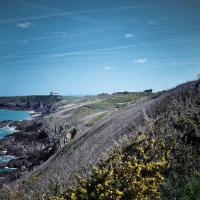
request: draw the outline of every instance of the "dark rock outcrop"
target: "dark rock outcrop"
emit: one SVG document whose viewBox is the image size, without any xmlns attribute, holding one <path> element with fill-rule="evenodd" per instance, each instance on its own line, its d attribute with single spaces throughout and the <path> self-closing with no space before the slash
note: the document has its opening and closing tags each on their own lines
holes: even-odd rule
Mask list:
<svg viewBox="0 0 200 200">
<path fill-rule="evenodd" d="M 42 122 L 43 117 L 35 119 L 26 121 L 5 121 L 0 123 L 4 127 L 8 125 L 11 127 L 15 126 L 17 131 L 10 135 L 8 135 L 0 141 L 0 155 L 12 155 L 18 158 L 11 160 L 6 163 L 0 164 L 0 168 L 4 168 L 6 167 L 11 168 L 15 168 L 15 170 L 4 171 L 0 173 L 0 185 L 7 183 L 16 179 L 20 177 L 25 173 L 33 169 L 33 167 L 41 164 L 47 160 L 51 156 L 56 152 L 56 148 L 55 141 L 50 138 L 49 133 L 50 130 L 47 130 L 43 125 L 43 120 Z M 4 153 L 6 148 L 6 154 Z"/>
</svg>

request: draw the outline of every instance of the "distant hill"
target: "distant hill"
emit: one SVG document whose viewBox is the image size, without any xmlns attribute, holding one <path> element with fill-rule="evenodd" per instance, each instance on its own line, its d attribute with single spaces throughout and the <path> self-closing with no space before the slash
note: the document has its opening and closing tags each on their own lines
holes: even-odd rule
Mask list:
<svg viewBox="0 0 200 200">
<path fill-rule="evenodd" d="M 55 95 L 35 95 L 31 96 L 22 96 L 4 97 L 0 97 L 0 108 L 18 109 L 18 110 L 22 109 L 38 111 L 47 112 L 53 109 L 54 109 L 55 104 L 63 99 L 61 96 Z"/>
</svg>

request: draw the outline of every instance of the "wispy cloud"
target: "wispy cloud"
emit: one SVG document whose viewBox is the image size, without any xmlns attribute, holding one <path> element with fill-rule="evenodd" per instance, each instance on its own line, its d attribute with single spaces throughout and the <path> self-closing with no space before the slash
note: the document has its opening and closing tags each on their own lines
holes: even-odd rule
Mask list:
<svg viewBox="0 0 200 200">
<path fill-rule="evenodd" d="M 22 29 L 26 29 L 31 27 L 32 25 L 32 23 L 28 21 L 24 21 L 26 22 L 21 22 L 16 25 L 18 27 Z"/>
<path fill-rule="evenodd" d="M 166 17 L 160 17 L 162 18 L 153 19 L 148 21 L 148 24 L 152 26 L 159 26 L 160 25 L 167 20 Z"/>
<path fill-rule="evenodd" d="M 64 35 L 68 34 L 64 31 L 55 31 L 57 32 L 53 32 L 52 34 L 57 35 Z"/>
<path fill-rule="evenodd" d="M 148 22 L 150 24 L 148 25 L 157 26 L 160 24 L 158 20 L 159 19 L 155 19 L 151 20 Z"/>
<path fill-rule="evenodd" d="M 111 70 L 111 66 L 107 65 L 109 66 L 105 66 L 103 69 L 107 71 Z"/>
<path fill-rule="evenodd" d="M 134 63 L 143 64 L 147 62 L 147 59 L 145 58 L 139 58 L 141 59 L 137 59 L 133 61 Z"/>
<path fill-rule="evenodd" d="M 25 44 L 28 44 L 29 43 L 28 40 L 23 40 L 24 45 Z"/>
<path fill-rule="evenodd" d="M 134 38 L 134 34 L 130 33 L 126 33 L 125 36 L 127 38 Z"/>
</svg>

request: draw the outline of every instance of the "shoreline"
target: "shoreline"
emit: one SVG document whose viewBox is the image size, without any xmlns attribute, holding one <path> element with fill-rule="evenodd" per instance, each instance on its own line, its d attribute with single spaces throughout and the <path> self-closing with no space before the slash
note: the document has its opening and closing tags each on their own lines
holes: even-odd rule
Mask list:
<svg viewBox="0 0 200 200">
<path fill-rule="evenodd" d="M 7 137 L 11 136 L 13 134 L 18 132 L 19 131 L 15 125 L 11 125 L 11 123 L 17 122 L 21 122 L 22 123 L 26 121 L 30 121 L 35 119 L 40 116 L 41 116 L 41 113 L 33 111 L 34 110 L 14 110 L 10 108 L 9 109 L 5 108 L 0 108 L 0 110 L 5 110 L 22 111 L 28 111 L 26 112 L 30 115 L 29 116 L 27 119 L 19 120 L 6 120 L 0 121 L 0 124 L 5 124 L 1 127 L 0 125 L 0 129 L 4 130 L 9 134 L 3 135 L 5 136 L 0 137 L 0 140 L 2 140 Z M 10 154 L 6 154 L 8 153 L 8 150 L 6 149 L 2 150 L 1 149 L 0 158 L 0 175 L 2 175 L 6 173 L 12 172 L 15 170 L 17 170 L 17 168 L 11 168 L 7 166 L 8 163 L 13 160 L 17 159 L 18 157 L 15 156 Z M 2 176 L 1 178 L 3 178 Z"/>
<path fill-rule="evenodd" d="M 4 128 L 11 132 L 0 139 L 0 188 L 3 183 L 9 183 L 18 178 L 31 171 L 34 167 L 39 165 L 47 160 L 51 156 L 55 153 L 56 149 L 56 145 L 53 144 L 48 134 L 49 132 L 43 126 L 43 117 L 49 113 L 45 113 L 32 110 L 26 110 L 28 113 L 28 118 L 21 120 L 14 121 L 12 120 L 8 120 L 0 121 L 0 128 Z M 1 161 L 6 161 L 2 163 Z"/>
<path fill-rule="evenodd" d="M 0 130 L 3 130 L 9 134 L 7 134 L 5 135 L 1 137 L 0 135 L 0 140 L 4 139 L 5 137 L 14 133 L 18 132 L 18 129 L 17 131 L 16 126 L 9 126 L 10 124 L 5 125 L 7 126 L 0 127 Z"/>
<path fill-rule="evenodd" d="M 2 120 L 0 120 L 0 128 L 7 128 L 10 134 L 6 134 L 2 133 L 2 139 L 0 139 L 0 155 L 3 161 L 3 156 L 7 156 L 8 159 L 11 158 L 8 162 L 0 163 L 0 189 L 2 184 L 11 182 L 23 176 L 30 171 L 35 167 L 40 165 L 46 161 L 50 157 L 55 153 L 58 147 L 56 141 L 52 140 L 51 131 L 46 126 L 46 122 L 44 119 L 45 116 L 57 109 L 56 103 L 62 100 L 61 96 L 49 97 L 51 96 L 32 96 L 30 97 L 26 97 L 0 98 L 0 111 L 3 110 L 14 111 L 23 111 L 28 113 L 26 114 L 15 114 L 18 116 L 12 116 L 12 111 L 8 116 L 5 112 L 5 118 L 4 116 L 4 112 L 2 112 Z M 12 120 L 3 120 L 7 118 Z"/>
<path fill-rule="evenodd" d="M 43 114 L 41 112 L 37 112 L 32 110 L 30 111 L 28 111 L 28 112 L 30 116 L 27 120 L 31 120 L 36 119 L 36 118 L 41 116 Z"/>
<path fill-rule="evenodd" d="M 7 111 L 5 110 L 20 112 L 20 111 L 22 112 L 26 112 L 28 113 L 28 117 L 24 119 L 16 120 L 8 119 L 4 120 L 0 120 L 0 124 L 2 123 L 15 122 L 29 121 L 32 120 L 36 119 L 44 114 L 41 112 L 36 111 L 32 110 L 22 109 L 13 109 L 9 107 L 10 108 L 1 108 L 0 106 L 0 111 L 3 110 Z M 5 128 L 3 127 L 1 127 L 1 124 L 0 127 L 1 128 Z M 5 126 L 6 129 L 8 127 L 6 126 Z"/>
</svg>

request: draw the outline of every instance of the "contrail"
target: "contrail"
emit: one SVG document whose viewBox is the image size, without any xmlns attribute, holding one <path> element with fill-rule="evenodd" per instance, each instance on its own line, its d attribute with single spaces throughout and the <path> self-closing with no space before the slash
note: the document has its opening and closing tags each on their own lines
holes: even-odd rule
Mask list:
<svg viewBox="0 0 200 200">
<path fill-rule="evenodd" d="M 39 8 L 46 9 L 53 11 L 59 12 L 57 13 L 60 14 L 67 13 L 71 14 L 68 12 L 65 12 L 67 11 L 61 9 L 55 8 L 50 7 L 39 4 L 38 4 L 23 0 L 16 0 L 19 2 L 23 4 L 28 5 Z M 80 21 L 84 21 L 88 22 L 97 23 L 97 21 L 89 17 L 84 16 L 80 15 L 74 15 L 76 16 L 71 15 L 73 16 L 69 16 L 76 20 Z"/>
<path fill-rule="evenodd" d="M 183 37 L 179 37 L 167 39 L 154 40 L 153 42 L 153 40 L 150 42 L 144 44 L 149 45 L 154 45 L 151 47 L 155 46 L 158 46 L 164 44 L 176 43 L 185 42 L 196 41 L 197 39 L 197 42 L 200 38 L 194 38 L 194 36 L 187 36 Z"/>
<path fill-rule="evenodd" d="M 200 61 L 195 61 L 193 62 L 176 62 L 180 65 L 187 65 L 196 64 L 200 64 Z"/>
<path fill-rule="evenodd" d="M 150 44 L 153 43 L 153 45 L 160 45 L 164 44 L 180 42 L 184 42 L 196 40 L 199 40 L 200 38 L 197 38 L 185 36 L 185 37 L 172 38 L 168 39 L 158 40 L 154 41 L 157 43 L 151 42 L 150 43 Z M 92 41 L 87 42 L 83 42 L 65 46 L 51 48 L 51 50 L 64 49 L 62 48 L 74 47 L 83 45 L 94 44 L 100 42 L 110 41 L 114 40 L 127 39 L 123 36 L 119 36 L 121 37 L 115 37 L 104 39 Z M 142 36 L 144 35 L 139 35 Z"/>
<path fill-rule="evenodd" d="M 170 62 L 173 64 L 177 65 L 177 62 L 171 58 L 167 55 L 153 47 L 148 44 L 145 43 L 141 41 L 135 37 L 134 36 L 134 40 L 139 44 L 143 46 L 151 49 L 156 52 L 160 55 L 164 57 Z"/>
<path fill-rule="evenodd" d="M 40 37 L 28 39 L 18 40 L 3 41 L 0 41 L 0 44 L 4 44 L 15 43 L 20 43 L 26 40 L 26 41 L 30 42 L 30 41 L 45 40 L 50 39 L 65 38 L 69 38 L 77 36 L 75 35 L 59 35 L 57 36 L 50 36 Z"/>
<path fill-rule="evenodd" d="M 106 51 L 110 51 L 114 50 L 121 49 L 129 48 L 134 46 L 136 45 L 122 45 L 124 46 L 119 46 L 107 48 L 96 49 L 88 50 L 83 51 L 71 52 L 56 54 L 52 54 L 38 55 L 32 54 L 34 55 L 26 55 L 12 56 L 15 58 L 25 58 L 40 57 L 38 58 L 43 57 L 41 58 L 45 57 L 50 58 L 52 57 L 53 58 L 69 56 L 75 55 L 79 55 L 89 53 L 101 52 Z"/>
<path fill-rule="evenodd" d="M 45 40 L 50 39 L 64 38 L 67 37 L 67 38 L 74 37 L 82 35 L 83 34 L 77 34 L 75 35 L 70 35 L 72 36 L 67 35 L 63 36 L 65 35 L 50 36 L 40 37 L 29 39 L 26 38 L 22 40 L 16 40 L 4 41 L 0 41 L 0 44 L 19 43 L 23 42 L 24 40 L 29 41 Z M 141 37 L 141 36 L 145 36 L 157 34 L 162 33 L 169 33 L 183 30 L 187 30 L 192 29 L 200 26 L 184 26 L 186 27 L 182 26 L 184 27 L 180 27 L 172 29 L 164 30 L 153 32 L 146 33 L 138 35 Z M 121 39 L 125 37 L 123 36 L 119 37 L 113 38 L 113 40 L 116 39 Z M 59 47 L 55 48 L 53 49 L 59 49 Z M 74 46 L 78 45 L 76 44 L 74 45 L 72 46 Z M 107 40 L 111 40 L 109 39 L 104 39 Z M 89 43 L 93 43 L 92 41 Z"/>
<path fill-rule="evenodd" d="M 158 6 L 163 4 L 149 4 L 151 5 L 146 5 L 128 6 L 115 8 L 107 9 L 101 9 L 87 10 L 71 12 L 67 12 L 65 11 L 61 13 L 53 14 L 43 15 L 30 17 L 20 18 L 18 19 L 14 18 L 5 20 L 1 20 L 0 23 L 1 24 L 15 23 L 18 22 L 29 20 L 29 21 L 43 19 L 55 17 L 66 16 L 70 16 L 82 14 L 98 13 L 103 12 L 117 11 L 124 10 L 136 9 L 143 8 L 153 7 Z"/>
<path fill-rule="evenodd" d="M 152 35 L 162 33 L 168 33 L 175 32 L 179 31 L 188 30 L 198 27 L 199 29 L 199 25 L 194 25 L 190 26 L 182 26 L 176 27 L 172 29 L 163 30 L 151 32 L 144 33 L 139 36 L 141 36 Z M 199 20 L 195 20 L 198 22 L 199 22 Z"/>
<path fill-rule="evenodd" d="M 200 38 L 188 37 L 183 37 L 181 38 L 173 38 L 165 40 L 159 40 L 158 43 L 153 44 L 153 46 L 156 46 L 164 44 L 176 43 L 185 42 L 190 42 L 200 40 Z"/>
<path fill-rule="evenodd" d="M 113 37 L 111 38 L 103 39 L 92 41 L 86 42 L 82 42 L 69 45 L 65 46 L 67 45 L 58 47 L 51 48 L 51 50 L 55 50 L 60 49 L 71 47 L 75 47 L 84 45 L 95 44 L 99 42 L 112 41 L 113 40 L 126 39 L 123 37 Z"/>
<path fill-rule="evenodd" d="M 105 51 L 115 50 L 120 49 L 129 48 L 134 46 L 136 45 L 125 45 L 121 46 L 107 48 L 104 48 L 92 50 L 89 50 L 76 52 L 64 53 L 51 55 L 54 57 L 63 57 L 71 55 L 76 55 L 80 54 L 91 53 Z"/>
<path fill-rule="evenodd" d="M 0 60 L 2 60 L 15 57 L 20 54 L 24 52 L 26 49 L 27 51 L 28 46 L 26 46 L 20 50 L 15 52 L 16 53 L 12 53 L 8 55 L 0 57 Z"/>
<path fill-rule="evenodd" d="M 55 17 L 66 16 L 70 16 L 82 14 L 99 13 L 104 12 L 121 11 L 126 10 L 137 9 L 146 8 L 157 7 L 165 5 L 165 4 L 162 3 L 156 4 L 143 5 L 129 6 L 125 6 L 113 8 L 103 9 L 84 10 L 79 11 L 69 12 L 63 11 L 62 13 L 52 14 L 44 15 L 29 17 L 21 18 L 17 19 L 15 18 L 2 20 L 1 19 L 0 24 L 4 24 L 18 22 L 29 20 L 29 21 L 42 19 Z M 181 2 L 186 4 L 188 3 L 186 0 L 185 2 Z M 39 5 L 37 6 L 44 7 L 46 6 Z M 55 10 L 60 11 L 62 11 L 63 10 L 57 9 Z M 27 2 L 26 3 L 32 4 L 33 3 Z M 174 3 L 170 4 L 173 5 L 174 5 Z M 26 1 L 22 1 L 24 2 Z M 34 3 L 33 5 L 35 5 Z M 48 8 L 47 6 L 46 8 Z M 50 7 L 49 9 L 51 9 Z"/>
<path fill-rule="evenodd" d="M 16 0 L 16 1 L 21 3 L 25 5 L 28 5 L 39 8 L 46 9 L 59 12 L 63 12 L 64 11 L 56 8 L 54 8 L 49 7 L 36 3 L 38 4 L 27 1 L 23 0 Z"/>
<path fill-rule="evenodd" d="M 98 56 L 93 57 L 89 56 L 91 57 L 84 57 L 86 56 L 78 58 L 79 60 L 90 60 L 105 59 L 109 59 L 113 58 L 116 59 L 116 58 L 118 59 L 127 58 L 131 59 L 132 58 L 131 56 L 119 55 L 114 55 L 116 54 L 112 55 L 113 54 L 109 55 L 107 55 L 95 54 Z M 19 62 L 13 61 L 15 62 L 5 62 L 2 64 L 7 65 L 19 65 L 26 64 L 26 65 L 38 63 L 41 64 L 41 60 L 33 59 L 29 60 L 25 60 L 21 61 L 21 59 Z M 56 63 L 65 61 L 72 60 L 76 59 L 77 61 L 77 58 L 67 57 L 61 59 L 60 58 L 58 59 L 51 59 L 51 62 L 56 62 Z"/>
</svg>

